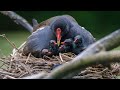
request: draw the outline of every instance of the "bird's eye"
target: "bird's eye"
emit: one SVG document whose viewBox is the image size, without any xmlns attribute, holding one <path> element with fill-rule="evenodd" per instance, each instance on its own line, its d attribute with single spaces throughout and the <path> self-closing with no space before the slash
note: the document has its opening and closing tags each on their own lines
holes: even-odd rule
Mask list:
<svg viewBox="0 0 120 90">
<path fill-rule="evenodd" d="M 77 42 L 80 40 L 76 39 L 76 43 Z"/>
</svg>

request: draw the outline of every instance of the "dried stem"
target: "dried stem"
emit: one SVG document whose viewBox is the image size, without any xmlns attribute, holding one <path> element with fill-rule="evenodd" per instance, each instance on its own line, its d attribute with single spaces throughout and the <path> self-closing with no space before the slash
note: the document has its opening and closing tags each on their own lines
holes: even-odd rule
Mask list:
<svg viewBox="0 0 120 90">
<path fill-rule="evenodd" d="M 13 20 L 15 20 L 13 21 L 17 24 L 19 24 L 25 28 L 30 32 L 32 33 L 33 29 L 33 27 L 29 24 L 27 20 L 24 19 L 24 18 L 12 11 L 0 11 L 1 14 L 2 12 L 2 14 L 7 16 L 11 18 Z"/>
<path fill-rule="evenodd" d="M 1 36 L 5 38 L 9 43 L 11 46 L 17 50 L 19 49 L 14 45 L 16 44 L 14 44 L 7 38 L 5 34 L 1 34 L 3 35 L 0 35 Z"/>
<path fill-rule="evenodd" d="M 44 78 L 48 79 L 55 79 L 66 78 L 70 78 L 74 76 L 75 74 L 75 73 L 79 72 L 85 68 L 89 66 L 91 66 L 97 64 L 101 64 L 115 62 L 120 62 L 120 51 L 111 51 L 107 52 L 101 52 L 97 54 L 91 56 L 85 57 L 81 59 L 74 62 L 65 63 L 64 65 L 60 66 L 57 68 L 56 68 L 52 71 L 51 72 L 47 77 Z"/>
</svg>

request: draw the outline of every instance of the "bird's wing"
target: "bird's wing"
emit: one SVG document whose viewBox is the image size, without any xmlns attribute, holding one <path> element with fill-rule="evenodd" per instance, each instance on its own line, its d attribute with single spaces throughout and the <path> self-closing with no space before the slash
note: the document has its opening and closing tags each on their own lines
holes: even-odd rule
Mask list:
<svg viewBox="0 0 120 90">
<path fill-rule="evenodd" d="M 32 33 L 28 38 L 25 46 L 23 52 L 28 53 L 30 52 L 41 51 L 41 50 L 47 48 L 45 49 L 49 48 L 49 41 L 52 39 L 54 39 L 54 37 L 50 29 L 50 27 L 45 27 L 45 28 L 41 30 L 37 30 L 37 31 Z"/>
<path fill-rule="evenodd" d="M 80 25 L 77 25 L 73 26 L 70 30 L 70 34 L 74 37 L 78 35 L 81 35 L 83 42 L 84 45 L 87 46 L 95 42 L 95 38 L 93 36 L 89 31 L 84 28 L 83 29 Z"/>
</svg>

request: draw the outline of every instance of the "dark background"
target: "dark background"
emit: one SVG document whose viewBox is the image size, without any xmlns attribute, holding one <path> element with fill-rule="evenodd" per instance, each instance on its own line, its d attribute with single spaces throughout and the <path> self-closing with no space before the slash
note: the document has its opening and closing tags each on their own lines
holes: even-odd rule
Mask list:
<svg viewBox="0 0 120 90">
<path fill-rule="evenodd" d="M 77 20 L 80 25 L 84 27 L 93 34 L 93 36 L 97 39 L 99 39 L 116 30 L 120 28 L 120 11 L 15 11 L 15 12 L 23 17 L 31 23 L 33 18 L 34 18 L 38 20 L 38 22 L 40 22 L 49 18 L 53 16 L 59 15 L 68 14 L 72 16 Z M 0 34 L 6 34 L 6 35 L 11 42 L 15 43 L 15 44 L 18 48 L 27 38 L 30 34 L 27 30 L 20 26 L 16 24 L 8 17 L 1 14 L 0 15 Z M 5 55 L 7 55 L 12 52 L 10 51 L 13 49 L 7 41 L 2 37 L 0 37 L 0 54 Z"/>
</svg>

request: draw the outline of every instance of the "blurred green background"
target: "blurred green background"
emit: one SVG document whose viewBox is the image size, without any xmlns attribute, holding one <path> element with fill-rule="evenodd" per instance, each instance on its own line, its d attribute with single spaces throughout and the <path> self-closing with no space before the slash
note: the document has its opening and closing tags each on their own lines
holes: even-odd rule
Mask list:
<svg viewBox="0 0 120 90">
<path fill-rule="evenodd" d="M 68 14 L 72 16 L 77 20 L 80 25 L 84 27 L 93 34 L 93 36 L 97 39 L 99 39 L 103 37 L 120 28 L 120 11 L 15 11 L 15 12 L 23 17 L 31 23 L 32 23 L 32 19 L 34 18 L 38 20 L 38 22 L 40 22 L 49 18 L 53 16 L 59 15 Z M 16 24 L 8 17 L 1 14 L 0 15 L 0 34 L 6 34 L 7 38 L 12 42 L 18 47 L 25 41 L 30 34 L 27 30 L 20 26 Z M 11 46 L 3 37 L 0 37 L 0 54 L 1 56 L 5 55 L 9 55 L 11 52 L 13 48 Z M 118 47 L 117 50 L 119 49 Z"/>
</svg>

